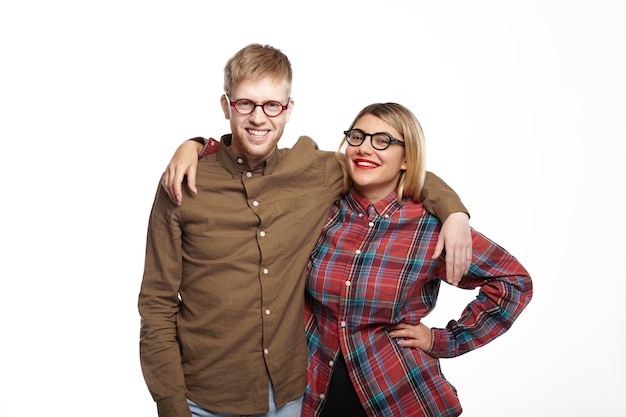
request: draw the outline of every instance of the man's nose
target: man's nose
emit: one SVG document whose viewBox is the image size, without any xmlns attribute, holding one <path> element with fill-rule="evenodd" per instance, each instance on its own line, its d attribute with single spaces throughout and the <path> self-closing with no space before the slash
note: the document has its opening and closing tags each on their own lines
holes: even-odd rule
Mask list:
<svg viewBox="0 0 626 417">
<path fill-rule="evenodd" d="M 256 106 L 250 115 L 250 119 L 253 121 L 264 121 L 265 117 L 266 119 L 267 117 L 264 112 L 262 106 Z"/>
</svg>

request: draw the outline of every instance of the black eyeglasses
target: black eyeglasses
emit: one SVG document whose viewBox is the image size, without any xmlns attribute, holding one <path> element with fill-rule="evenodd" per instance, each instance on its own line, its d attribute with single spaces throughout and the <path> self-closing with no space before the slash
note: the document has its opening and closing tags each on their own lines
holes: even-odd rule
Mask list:
<svg viewBox="0 0 626 417">
<path fill-rule="evenodd" d="M 278 101 L 273 100 L 267 101 L 263 103 L 256 103 L 249 99 L 245 98 L 239 99 L 240 100 L 231 101 L 230 97 L 226 96 L 229 102 L 230 106 L 234 107 L 237 112 L 242 115 L 248 115 L 254 112 L 257 107 L 261 107 L 264 113 L 269 117 L 275 117 L 279 115 L 288 108 L 288 104 L 284 105 Z M 289 102 L 289 98 L 287 101 Z"/>
<path fill-rule="evenodd" d="M 371 144 L 374 149 L 379 150 L 385 150 L 390 146 L 392 142 L 395 142 L 402 146 L 405 146 L 405 142 L 395 138 L 385 132 L 379 132 L 371 134 L 365 132 L 360 129 L 353 129 L 342 132 L 346 135 L 346 140 L 349 146 L 357 147 L 362 144 L 367 136 L 370 136 Z"/>
</svg>

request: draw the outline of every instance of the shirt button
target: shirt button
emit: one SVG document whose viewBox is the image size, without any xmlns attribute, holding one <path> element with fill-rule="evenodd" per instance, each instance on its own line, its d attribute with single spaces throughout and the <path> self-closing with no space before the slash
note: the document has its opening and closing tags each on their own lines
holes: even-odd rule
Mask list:
<svg viewBox="0 0 626 417">
<path fill-rule="evenodd" d="M 269 351 L 266 347 L 264 350 L 264 354 L 266 355 L 270 352 Z"/>
<path fill-rule="evenodd" d="M 254 205 L 255 207 L 259 205 L 259 202 L 258 201 L 254 201 L 253 203 L 253 207 Z"/>
<path fill-rule="evenodd" d="M 334 363 L 335 362 L 331 360 L 330 362 L 329 360 L 329 366 L 332 367 L 333 367 Z"/>
<path fill-rule="evenodd" d="M 325 394 L 320 394 L 320 398 L 321 400 L 325 399 Z"/>
<path fill-rule="evenodd" d="M 266 275 L 269 273 L 269 270 L 266 268 L 263 269 L 263 274 Z"/>
<path fill-rule="evenodd" d="M 390 217 L 389 214 L 385 214 L 384 217 L 386 219 L 388 219 Z"/>
<path fill-rule="evenodd" d="M 362 251 L 357 249 L 355 252 L 358 256 L 361 252 Z"/>
<path fill-rule="evenodd" d="M 346 281 L 345 283 L 346 287 L 350 287 L 351 283 L 350 281 Z"/>
<path fill-rule="evenodd" d="M 252 172 L 246 172 L 246 175 L 248 178 L 252 177 L 253 173 L 252 175 Z"/>
<path fill-rule="evenodd" d="M 237 158 L 236 162 L 237 160 L 237 164 L 238 162 L 239 164 L 243 163 L 243 159 L 241 158 Z"/>
<path fill-rule="evenodd" d="M 266 233 L 263 231 L 261 231 L 260 234 L 261 237 L 265 237 Z"/>
<path fill-rule="evenodd" d="M 340 325 L 341 325 L 342 328 L 345 328 L 347 325 L 346 321 L 341 321 Z"/>
<path fill-rule="evenodd" d="M 268 307 L 265 311 L 266 316 L 267 315 L 270 315 L 270 310 Z"/>
<path fill-rule="evenodd" d="M 374 226 L 374 222 L 369 222 L 369 226 L 372 227 Z"/>
</svg>

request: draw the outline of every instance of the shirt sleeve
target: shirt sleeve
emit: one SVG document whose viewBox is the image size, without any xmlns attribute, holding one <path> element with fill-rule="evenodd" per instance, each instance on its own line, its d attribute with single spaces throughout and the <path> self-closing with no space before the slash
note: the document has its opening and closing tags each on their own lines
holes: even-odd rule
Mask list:
<svg viewBox="0 0 626 417">
<path fill-rule="evenodd" d="M 159 417 L 177 417 L 192 416 L 186 401 L 186 387 L 177 337 L 176 322 L 180 304 L 178 296 L 182 273 L 181 234 L 176 215 L 178 208 L 170 202 L 165 192 L 159 185 L 151 213 L 148 226 L 144 272 L 138 300 L 138 307 L 141 318 L 140 337 L 140 362 L 146 384 L 157 406 Z"/>
<path fill-rule="evenodd" d="M 478 232 L 472 230 L 473 249 L 472 263 L 468 272 L 459 283 L 459 288 L 468 289 L 481 288 L 475 299 L 466 306 L 458 320 L 451 320 L 445 328 L 432 328 L 433 341 L 428 353 L 436 358 L 448 358 L 458 356 L 484 345 L 506 332 L 512 325 L 531 300 L 533 288 L 531 279 L 528 273 L 518 260 L 501 247 Z"/>
<path fill-rule="evenodd" d="M 421 195 L 422 202 L 427 211 L 434 215 L 443 223 L 449 215 L 455 212 L 463 212 L 469 215 L 468 211 L 455 191 L 450 187 L 440 178 L 431 172 L 427 172 Z"/>
<path fill-rule="evenodd" d="M 202 159 L 207 156 L 216 153 L 220 142 L 212 138 L 207 138 L 197 137 L 188 140 L 193 140 L 200 143 L 203 143 L 203 147 L 198 156 L 198 159 Z"/>
</svg>

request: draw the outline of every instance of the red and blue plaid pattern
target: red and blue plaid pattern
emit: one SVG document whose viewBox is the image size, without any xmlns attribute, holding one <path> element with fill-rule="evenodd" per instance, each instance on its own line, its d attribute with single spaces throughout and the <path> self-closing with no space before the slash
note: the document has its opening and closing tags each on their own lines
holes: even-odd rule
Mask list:
<svg viewBox="0 0 626 417">
<path fill-rule="evenodd" d="M 462 410 L 455 389 L 443 376 L 438 359 L 457 356 L 486 344 L 505 332 L 532 298 L 532 283 L 528 273 L 518 261 L 500 246 L 473 230 L 473 260 L 469 271 L 458 287 L 466 289 L 480 288 L 477 297 L 465 309 L 458 320 L 450 321 L 445 329 L 432 329 L 433 344 L 429 352 L 401 347 L 388 335 L 387 326 L 401 322 L 416 324 L 434 308 L 441 282 L 445 276 L 445 259 L 431 259 L 441 227 L 440 222 L 424 210 L 422 204 L 407 200 L 398 205 L 395 193 L 373 205 L 353 191 L 334 207 L 310 260 L 307 287 L 306 323 L 309 351 L 308 374 L 303 416 L 318 416 L 329 388 L 333 362 L 342 353 L 355 388 L 369 416 L 458 416 Z"/>
</svg>

